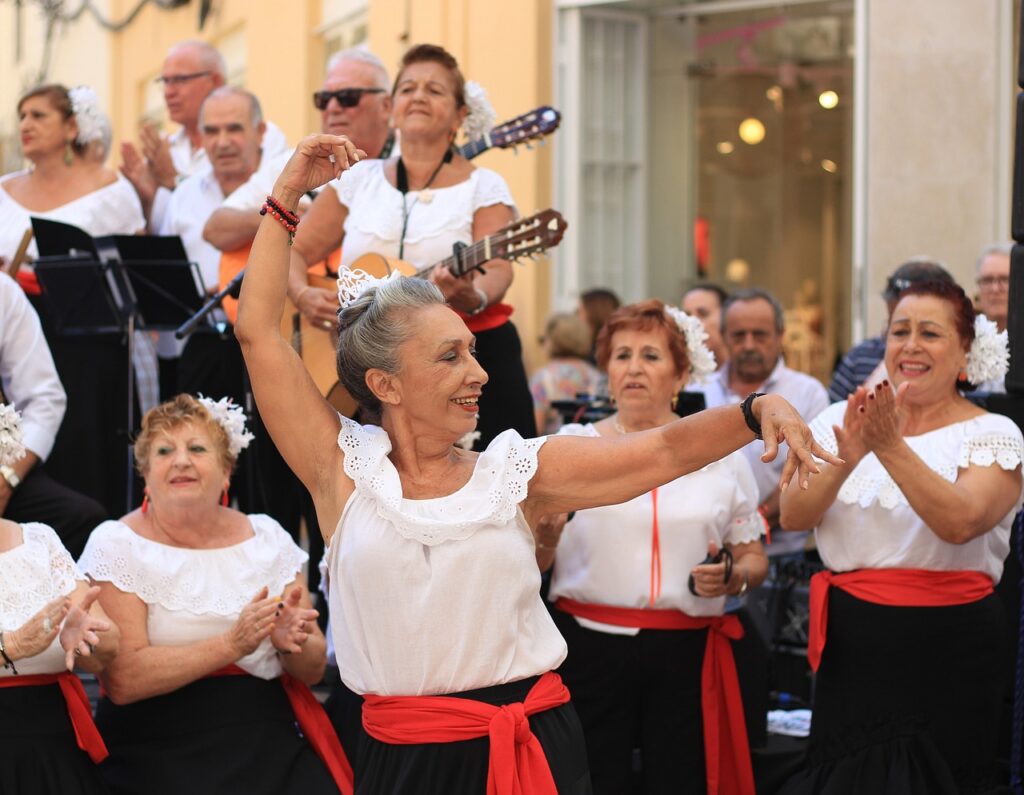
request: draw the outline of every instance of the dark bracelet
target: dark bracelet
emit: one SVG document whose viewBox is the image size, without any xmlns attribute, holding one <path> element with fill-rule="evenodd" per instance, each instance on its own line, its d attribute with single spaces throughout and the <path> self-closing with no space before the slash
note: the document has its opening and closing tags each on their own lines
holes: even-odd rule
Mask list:
<svg viewBox="0 0 1024 795">
<path fill-rule="evenodd" d="M 741 408 L 744 420 L 747 426 L 755 435 L 755 439 L 763 439 L 761 424 L 755 416 L 752 410 L 752 405 L 755 399 L 765 395 L 761 393 L 754 392 L 749 394 L 742 403 Z"/>
<path fill-rule="evenodd" d="M 4 661 L 3 667 L 6 669 L 8 668 L 12 671 L 13 675 L 19 675 L 13 661 L 9 656 L 6 649 L 3 638 L 4 633 L 0 630 L 0 653 Z"/>
</svg>

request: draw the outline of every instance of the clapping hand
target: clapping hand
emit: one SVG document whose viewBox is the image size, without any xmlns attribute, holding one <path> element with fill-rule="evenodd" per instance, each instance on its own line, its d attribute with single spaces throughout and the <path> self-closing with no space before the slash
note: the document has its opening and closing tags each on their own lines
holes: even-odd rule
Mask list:
<svg viewBox="0 0 1024 795">
<path fill-rule="evenodd" d="M 9 657 L 16 659 L 33 657 L 45 651 L 52 643 L 61 629 L 61 623 L 69 611 L 70 599 L 66 596 L 61 596 L 46 604 L 23 625 L 14 632 L 5 633 L 5 644 Z"/>
<path fill-rule="evenodd" d="M 776 395 L 761 395 L 753 402 L 752 410 L 761 426 L 764 443 L 764 452 L 760 459 L 766 463 L 776 459 L 781 442 L 788 442 L 789 450 L 779 485 L 784 491 L 796 472 L 800 488 L 807 488 L 809 475 L 820 472 L 814 457 L 836 466 L 844 464 L 842 459 L 829 453 L 818 444 L 806 423 L 796 410 L 784 399 Z"/>
<path fill-rule="evenodd" d="M 905 423 L 902 407 L 910 387 L 910 383 L 904 383 L 894 392 L 887 380 L 879 384 L 872 390 L 865 390 L 857 410 L 862 417 L 861 436 L 866 449 L 877 454 L 894 448 L 902 442 Z"/>
<path fill-rule="evenodd" d="M 89 613 L 100 592 L 99 586 L 92 586 L 85 593 L 80 603 L 71 604 L 59 636 L 61 646 L 66 651 L 65 663 L 68 670 L 73 670 L 76 656 L 91 656 L 94 648 L 99 642 L 98 632 L 110 630 L 110 623 Z"/>
<path fill-rule="evenodd" d="M 274 647 L 281 653 L 301 653 L 304 645 L 312 633 L 311 623 L 316 621 L 319 614 L 315 609 L 301 607 L 302 589 L 295 585 L 277 606 L 271 640 Z"/>
<path fill-rule="evenodd" d="M 255 651 L 263 640 L 269 636 L 274 628 L 275 613 L 277 609 L 278 599 L 268 596 L 269 590 L 265 585 L 242 610 L 235 624 L 227 635 L 228 642 L 237 655 L 236 660 L 247 656 Z"/>
<path fill-rule="evenodd" d="M 140 134 L 142 148 L 152 174 L 157 184 L 170 190 L 174 190 L 178 174 L 172 159 L 168 141 L 160 135 L 155 125 L 151 123 L 144 123 L 141 129 Z"/>
</svg>

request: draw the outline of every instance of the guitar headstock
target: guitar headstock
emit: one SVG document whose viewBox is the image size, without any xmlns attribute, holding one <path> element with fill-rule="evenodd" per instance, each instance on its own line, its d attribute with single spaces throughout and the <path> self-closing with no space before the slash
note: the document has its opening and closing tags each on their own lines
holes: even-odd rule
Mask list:
<svg viewBox="0 0 1024 795">
<path fill-rule="evenodd" d="M 567 223 L 559 212 L 552 209 L 547 209 L 509 225 L 490 237 L 492 256 L 512 260 L 530 256 L 558 245 L 567 229 Z"/>
<path fill-rule="evenodd" d="M 521 143 L 543 138 L 551 134 L 559 127 L 561 116 L 557 110 L 549 106 L 541 106 L 529 112 L 502 123 L 493 128 L 489 134 L 491 146 L 501 148 L 513 147 Z"/>
</svg>

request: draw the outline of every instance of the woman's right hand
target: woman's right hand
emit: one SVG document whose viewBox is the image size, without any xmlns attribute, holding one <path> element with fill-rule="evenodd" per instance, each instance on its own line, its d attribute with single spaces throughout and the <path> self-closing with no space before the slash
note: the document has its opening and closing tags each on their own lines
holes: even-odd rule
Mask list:
<svg viewBox="0 0 1024 795">
<path fill-rule="evenodd" d="M 235 624 L 227 634 L 227 641 L 232 650 L 237 653 L 236 660 L 254 652 L 265 638 L 269 637 L 274 627 L 274 621 L 278 600 L 268 596 L 268 589 L 265 585 L 242 610 Z"/>
<path fill-rule="evenodd" d="M 838 455 L 846 462 L 849 467 L 854 468 L 864 457 L 869 452 L 863 436 L 864 426 L 864 416 L 863 405 L 868 391 L 864 386 L 860 386 L 848 397 L 842 427 L 833 425 L 833 431 L 836 439 L 838 450 Z"/>
<path fill-rule="evenodd" d="M 290 209 L 295 210 L 302 195 L 318 188 L 340 175 L 351 166 L 367 157 L 365 152 L 357 148 L 347 137 L 327 134 L 316 134 L 305 137 L 298 145 L 276 181 L 272 194 L 287 205 Z"/>
<path fill-rule="evenodd" d="M 65 595 L 49 602 L 16 631 L 4 633 L 4 643 L 8 656 L 13 660 L 22 659 L 36 656 L 48 648 L 61 630 L 61 625 L 70 607 L 70 599 Z"/>
</svg>

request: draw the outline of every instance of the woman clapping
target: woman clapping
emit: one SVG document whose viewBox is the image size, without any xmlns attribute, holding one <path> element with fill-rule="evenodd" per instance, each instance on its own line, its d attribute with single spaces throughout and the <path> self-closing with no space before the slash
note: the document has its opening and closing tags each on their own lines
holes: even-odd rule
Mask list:
<svg viewBox="0 0 1024 795">
<path fill-rule="evenodd" d="M 101 587 L 101 602 L 122 628 L 122 652 L 102 677 L 107 694 L 98 707 L 97 720 L 112 753 L 103 770 L 114 793 L 244 792 L 265 794 L 350 792 L 350 770 L 323 712 L 306 687 L 320 680 L 325 664 L 325 643 L 303 582 L 302 566 L 308 557 L 279 525 L 266 515 L 245 515 L 227 506 L 227 486 L 239 452 L 250 441 L 242 411 L 226 402 L 180 395 L 148 412 L 135 445 L 136 459 L 147 488 L 142 508 L 94 530 L 80 564 Z"/>
</svg>

